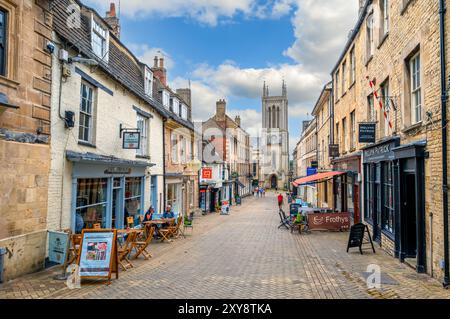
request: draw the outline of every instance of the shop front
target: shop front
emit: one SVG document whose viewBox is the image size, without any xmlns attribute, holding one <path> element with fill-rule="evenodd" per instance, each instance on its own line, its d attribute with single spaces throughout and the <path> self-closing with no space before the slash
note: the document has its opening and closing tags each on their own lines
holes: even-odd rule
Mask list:
<svg viewBox="0 0 450 319">
<path fill-rule="evenodd" d="M 425 209 L 424 169 L 426 141 L 400 146 L 400 138 L 395 137 L 364 149 L 364 186 L 365 190 L 364 219 L 371 226 L 374 239 L 388 252 L 403 262 L 407 261 L 416 266 L 418 273 L 426 272 Z"/>
<path fill-rule="evenodd" d="M 83 229 L 96 227 L 122 229 L 129 225 L 129 217 L 133 217 L 133 224 L 138 225 L 145 212 L 145 191 L 151 187 L 146 187 L 150 180 L 146 175 L 147 168 L 153 165 L 145 162 L 125 160 L 91 154 L 84 154 L 68 151 L 66 155 L 68 161 L 72 163 L 71 230 L 79 234 Z"/>
<path fill-rule="evenodd" d="M 358 153 L 332 160 L 333 162 L 334 170 L 346 172 L 346 174 L 335 177 L 333 185 L 334 189 L 333 191 L 334 195 L 334 207 L 337 212 L 346 212 L 350 213 L 354 224 L 361 222 L 361 211 L 360 213 L 361 201 L 360 197 L 361 189 L 360 181 L 361 171 L 361 153 Z"/>
</svg>

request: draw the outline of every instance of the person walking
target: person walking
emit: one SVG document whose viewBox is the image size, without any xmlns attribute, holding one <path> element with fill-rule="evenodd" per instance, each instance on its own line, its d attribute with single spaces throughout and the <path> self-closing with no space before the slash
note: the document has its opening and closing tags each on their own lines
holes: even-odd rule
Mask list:
<svg viewBox="0 0 450 319">
<path fill-rule="evenodd" d="M 280 211 L 281 210 L 283 206 L 284 198 L 282 194 L 280 192 L 277 198 Z"/>
</svg>

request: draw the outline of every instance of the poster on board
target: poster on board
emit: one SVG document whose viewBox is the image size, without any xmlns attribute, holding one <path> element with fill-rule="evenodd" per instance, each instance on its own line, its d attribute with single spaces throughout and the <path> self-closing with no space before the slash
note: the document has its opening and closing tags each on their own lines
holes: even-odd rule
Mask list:
<svg viewBox="0 0 450 319">
<path fill-rule="evenodd" d="M 78 262 L 81 277 L 103 277 L 110 278 L 112 272 L 114 271 L 113 266 L 117 266 L 116 261 L 116 245 L 115 240 L 116 236 L 114 230 L 90 230 L 88 231 L 84 230 L 82 236 L 82 241 L 81 250 Z"/>
<path fill-rule="evenodd" d="M 67 257 L 68 250 L 69 244 L 69 234 L 64 232 L 48 231 L 49 237 L 49 243 L 48 247 L 49 251 L 48 250 L 49 261 L 60 265 L 64 264 Z"/>
</svg>

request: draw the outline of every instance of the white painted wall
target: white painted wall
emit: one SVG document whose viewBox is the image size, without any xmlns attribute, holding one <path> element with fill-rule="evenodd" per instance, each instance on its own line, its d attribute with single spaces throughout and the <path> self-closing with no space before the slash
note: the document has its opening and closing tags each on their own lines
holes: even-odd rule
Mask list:
<svg viewBox="0 0 450 319">
<path fill-rule="evenodd" d="M 57 50 L 53 56 L 52 85 L 52 93 L 51 132 L 52 136 L 51 145 L 51 170 L 49 180 L 48 218 L 47 222 L 49 230 L 56 230 L 70 228 L 71 222 L 72 163 L 65 160 L 65 151 L 69 150 L 82 153 L 88 152 L 131 160 L 137 160 L 135 150 L 123 150 L 119 132 L 120 123 L 129 128 L 136 128 L 137 120 L 137 114 L 132 106 L 136 106 L 154 116 L 150 120 L 149 151 L 151 157 L 150 161 L 157 165 L 148 170 L 148 175 L 158 175 L 158 200 L 163 191 L 163 119 L 147 105 L 131 93 L 126 91 L 116 82 L 109 78 L 99 69 L 92 74 L 89 67 L 76 63 L 70 66 L 71 76 L 62 84 L 61 101 L 61 114 L 69 110 L 75 112 L 76 122 L 75 128 L 71 130 L 66 129 L 63 120 L 59 118 L 58 110 L 60 90 L 60 67 Z M 100 89 L 96 90 L 97 96 L 96 111 L 96 135 L 95 140 L 96 148 L 85 147 L 78 144 L 78 133 L 81 78 L 75 71 L 75 66 L 114 92 L 114 97 Z M 145 192 L 145 209 L 150 207 L 150 176 L 146 179 Z M 69 54 L 74 55 L 74 51 Z"/>
</svg>

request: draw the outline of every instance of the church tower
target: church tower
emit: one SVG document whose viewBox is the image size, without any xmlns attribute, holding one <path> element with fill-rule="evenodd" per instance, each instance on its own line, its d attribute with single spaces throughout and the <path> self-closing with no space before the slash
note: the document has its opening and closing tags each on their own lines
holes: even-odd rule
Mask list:
<svg viewBox="0 0 450 319">
<path fill-rule="evenodd" d="M 264 179 L 264 187 L 283 189 L 288 187 L 289 169 L 289 133 L 287 85 L 283 79 L 281 91 L 281 95 L 277 96 L 270 96 L 269 89 L 265 82 L 263 86 L 262 103 L 262 137 L 261 154 L 263 157 L 261 168 L 261 175 Z"/>
</svg>

